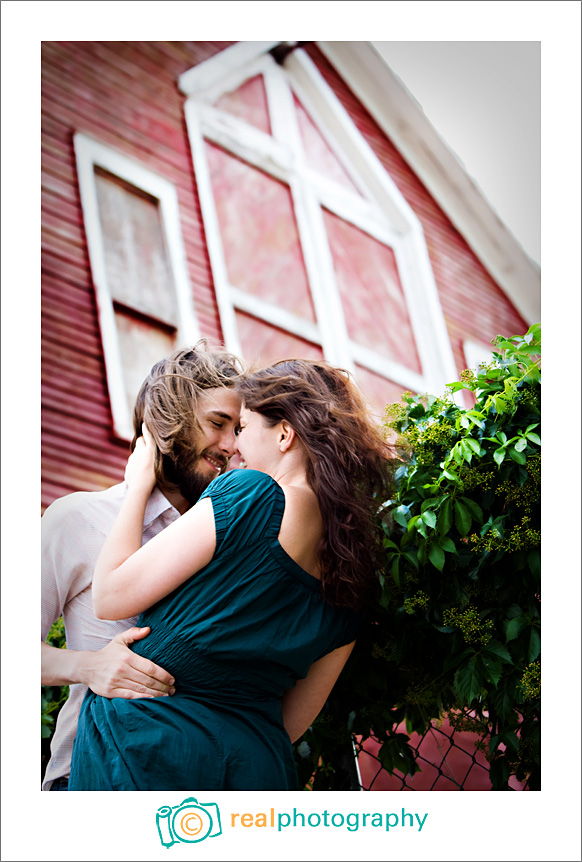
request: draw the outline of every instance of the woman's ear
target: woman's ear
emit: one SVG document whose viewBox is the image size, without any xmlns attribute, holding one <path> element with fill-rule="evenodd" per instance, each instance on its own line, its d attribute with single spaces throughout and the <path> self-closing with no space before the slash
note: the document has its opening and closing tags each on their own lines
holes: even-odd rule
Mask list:
<svg viewBox="0 0 582 862">
<path fill-rule="evenodd" d="M 285 452 L 289 450 L 295 439 L 295 430 L 284 420 L 280 422 L 279 429 L 280 427 L 278 440 L 280 451 Z"/>
</svg>

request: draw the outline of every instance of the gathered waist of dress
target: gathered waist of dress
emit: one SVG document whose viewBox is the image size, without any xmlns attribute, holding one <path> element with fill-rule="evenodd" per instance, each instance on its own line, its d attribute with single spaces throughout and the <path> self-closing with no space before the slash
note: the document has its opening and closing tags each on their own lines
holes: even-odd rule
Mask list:
<svg viewBox="0 0 582 862">
<path fill-rule="evenodd" d="M 159 650 L 151 632 L 147 638 L 132 645 L 134 651 L 150 659 L 161 666 L 174 677 L 176 693 L 191 695 L 198 699 L 214 703 L 259 705 L 279 702 L 284 690 L 294 684 L 280 668 L 272 668 L 263 660 L 223 653 L 216 655 L 198 647 L 192 640 L 166 639 Z M 146 641 L 151 638 L 149 645 Z"/>
</svg>

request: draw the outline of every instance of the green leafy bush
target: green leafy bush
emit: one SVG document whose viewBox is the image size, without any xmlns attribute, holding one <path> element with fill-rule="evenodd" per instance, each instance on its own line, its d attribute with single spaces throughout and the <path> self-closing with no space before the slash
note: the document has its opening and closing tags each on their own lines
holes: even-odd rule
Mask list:
<svg viewBox="0 0 582 862">
<path fill-rule="evenodd" d="M 69 691 L 69 686 L 43 686 L 41 688 L 41 739 L 46 741 L 44 747 L 49 743 L 55 728 L 56 720 L 58 713 L 68 697 Z M 46 639 L 51 646 L 62 648 L 66 647 L 64 623 L 61 616 L 50 629 Z"/>
<path fill-rule="evenodd" d="M 295 749 L 301 779 L 316 789 L 347 789 L 354 780 L 342 766 L 351 758 L 351 734 L 376 737 L 382 744 L 378 755 L 385 769 L 406 774 L 418 770 L 407 734 L 425 731 L 430 720 L 464 711 L 464 724 L 486 734 L 492 790 L 507 790 L 511 774 L 539 790 L 540 780 L 540 396 L 541 328 L 536 324 L 522 337 L 496 338 L 492 363 L 475 371 L 465 371 L 444 397 L 403 395 L 402 403 L 387 407 L 387 427 L 394 433 L 402 462 L 396 473 L 397 492 L 384 508 L 386 563 L 381 576 L 382 596 L 322 714 Z M 461 390 L 468 390 L 475 404 L 470 408 L 459 406 L 454 399 Z M 408 733 L 396 732 L 403 721 Z"/>
</svg>

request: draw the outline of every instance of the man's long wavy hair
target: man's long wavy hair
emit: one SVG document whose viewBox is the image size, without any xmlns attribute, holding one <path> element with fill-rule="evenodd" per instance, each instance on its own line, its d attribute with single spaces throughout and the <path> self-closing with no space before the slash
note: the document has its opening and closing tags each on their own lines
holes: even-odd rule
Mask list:
<svg viewBox="0 0 582 862">
<path fill-rule="evenodd" d="M 199 394 L 208 389 L 234 386 L 242 370 L 241 362 L 237 357 L 220 349 L 210 348 L 206 339 L 201 339 L 192 347 L 179 349 L 154 365 L 141 387 L 137 397 L 133 415 L 134 435 L 131 444 L 132 453 L 145 422 L 155 441 L 157 450 L 155 464 L 156 478 L 162 486 L 174 490 L 179 487 L 180 460 L 190 456 L 200 426 L 197 416 L 197 403 Z"/>
<path fill-rule="evenodd" d="M 382 532 L 379 510 L 390 495 L 393 472 L 391 453 L 381 432 L 372 419 L 364 399 L 347 372 L 318 361 L 290 359 L 243 375 L 237 385 L 245 407 L 262 415 L 271 427 L 283 420 L 288 422 L 304 445 L 308 456 L 307 480 L 317 496 L 323 521 L 323 534 L 320 553 L 321 579 L 324 596 L 332 604 L 362 609 L 378 594 L 378 571 L 382 563 Z"/>
</svg>

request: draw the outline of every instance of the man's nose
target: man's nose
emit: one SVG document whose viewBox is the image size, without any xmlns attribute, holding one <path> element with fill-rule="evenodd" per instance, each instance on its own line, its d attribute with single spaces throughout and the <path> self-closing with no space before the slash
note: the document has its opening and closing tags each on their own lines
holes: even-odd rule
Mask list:
<svg viewBox="0 0 582 862">
<path fill-rule="evenodd" d="M 220 439 L 220 448 L 229 458 L 233 456 L 237 450 L 236 441 L 236 437 L 234 432 L 234 428 L 232 428 L 223 432 Z"/>
</svg>

